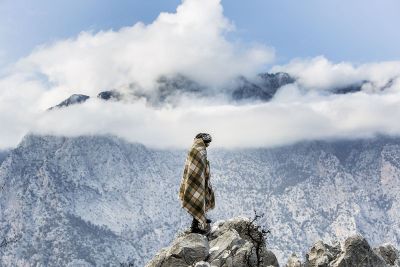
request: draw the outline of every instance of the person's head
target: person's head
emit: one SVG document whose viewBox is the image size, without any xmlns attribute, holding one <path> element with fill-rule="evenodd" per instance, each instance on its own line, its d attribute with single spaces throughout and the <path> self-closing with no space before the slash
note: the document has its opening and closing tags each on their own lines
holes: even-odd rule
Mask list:
<svg viewBox="0 0 400 267">
<path fill-rule="evenodd" d="M 207 147 L 208 147 L 212 140 L 212 138 L 210 134 L 206 133 L 200 133 L 196 135 L 195 138 L 198 139 L 202 139 L 206 146 Z"/>
</svg>

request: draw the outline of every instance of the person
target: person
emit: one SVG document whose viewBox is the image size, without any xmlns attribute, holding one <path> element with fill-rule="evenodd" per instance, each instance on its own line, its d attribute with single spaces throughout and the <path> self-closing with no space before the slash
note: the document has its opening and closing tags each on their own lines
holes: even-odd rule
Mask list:
<svg viewBox="0 0 400 267">
<path fill-rule="evenodd" d="M 212 222 L 206 218 L 206 212 L 215 207 L 215 196 L 210 181 L 210 166 L 207 157 L 207 152 L 206 147 L 208 147 L 212 140 L 211 135 L 204 133 L 200 133 L 195 136 L 193 144 L 188 153 L 180 186 L 179 195 L 183 208 L 193 217 L 191 228 L 191 233 L 196 233 L 205 234 L 206 225 Z"/>
</svg>

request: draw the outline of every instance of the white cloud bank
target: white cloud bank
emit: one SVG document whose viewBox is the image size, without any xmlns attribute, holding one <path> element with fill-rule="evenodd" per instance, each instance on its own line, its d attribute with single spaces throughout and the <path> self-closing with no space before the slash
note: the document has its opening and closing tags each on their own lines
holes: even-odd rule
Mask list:
<svg viewBox="0 0 400 267">
<path fill-rule="evenodd" d="M 212 133 L 216 146 L 231 147 L 252 147 L 281 145 L 298 141 L 314 139 L 370 137 L 378 133 L 400 135 L 400 127 L 396 120 L 400 115 L 400 62 L 373 63 L 356 66 L 350 63 L 335 64 L 322 57 L 304 60 L 297 59 L 284 66 L 274 66 L 271 71 L 286 71 L 298 79 L 298 83 L 281 89 L 271 102 L 237 105 L 213 99 L 186 99 L 174 107 L 153 107 L 142 101 L 132 103 L 108 102 L 92 99 L 83 104 L 49 112 L 43 111 L 74 93 L 81 93 L 94 96 L 100 91 L 112 88 L 125 88 L 132 83 L 150 90 L 158 76 L 180 73 L 206 85 L 217 87 L 239 74 L 254 75 L 273 59 L 273 49 L 261 45 L 253 46 L 228 41 L 225 34 L 234 27 L 223 15 L 223 10 L 219 0 L 184 0 L 173 14 L 162 13 L 153 23 L 146 25 L 140 23 L 119 30 L 94 33 L 83 32 L 77 37 L 37 48 L 31 55 L 18 61 L 0 81 L 0 149 L 16 145 L 27 132 L 72 136 L 94 134 L 112 134 L 153 147 L 187 147 L 196 133 L 203 131 Z M 353 84 L 365 80 L 370 81 L 361 92 L 345 95 L 323 94 L 324 90 Z M 377 89 L 383 86 L 388 86 L 383 92 Z"/>
<path fill-rule="evenodd" d="M 272 68 L 272 71 L 278 72 L 279 71 L 286 72 L 297 79 L 299 86 L 312 90 L 323 90 L 342 87 L 359 83 L 367 80 L 369 83 L 364 90 L 375 91 L 389 84 L 391 80 L 394 80 L 400 77 L 400 61 L 370 63 L 357 66 L 348 62 L 343 62 L 336 64 L 329 61 L 323 56 L 319 56 L 311 59 L 295 59 L 288 64 L 283 66 L 276 66 Z"/>
<path fill-rule="evenodd" d="M 171 108 L 154 109 L 139 101 L 135 104 L 109 103 L 94 99 L 82 105 L 73 106 L 69 108 L 47 113 L 38 120 L 35 126 L 37 132 L 71 136 L 79 134 L 114 134 L 131 141 L 138 141 L 148 146 L 163 148 L 173 147 L 184 148 L 189 146 L 195 134 L 202 131 L 210 132 L 213 136 L 215 146 L 230 147 L 267 147 L 286 144 L 302 140 L 307 140 L 333 138 L 359 138 L 371 137 L 376 133 L 393 134 L 400 134 L 400 124 L 396 123 L 396 119 L 400 117 L 400 94 L 371 95 L 361 92 L 355 94 L 328 97 L 324 99 L 310 95 L 302 96 L 293 101 L 279 98 L 269 103 L 255 104 L 243 106 L 227 105 L 206 105 L 192 102 L 190 106 Z M 286 90 L 297 90 L 297 88 L 289 86 Z"/>
<path fill-rule="evenodd" d="M 147 25 L 139 22 L 132 26 L 123 28 L 117 31 L 105 31 L 96 33 L 82 32 L 75 38 L 64 40 L 37 48 L 32 54 L 18 62 L 16 67 L 18 71 L 27 71 L 38 73 L 50 83 L 50 87 L 54 94 L 52 100 L 56 99 L 61 100 L 75 92 L 92 95 L 106 89 L 119 88 L 134 83 L 149 90 L 160 75 L 167 75 L 179 73 L 209 85 L 218 85 L 240 74 L 248 75 L 258 71 L 273 59 L 274 53 L 272 49 L 262 45 L 248 45 L 230 42 L 226 38 L 226 34 L 234 29 L 233 25 L 223 14 L 223 9 L 219 0 L 184 0 L 181 5 L 177 7 L 176 13 L 161 13 L 151 24 Z"/>
</svg>

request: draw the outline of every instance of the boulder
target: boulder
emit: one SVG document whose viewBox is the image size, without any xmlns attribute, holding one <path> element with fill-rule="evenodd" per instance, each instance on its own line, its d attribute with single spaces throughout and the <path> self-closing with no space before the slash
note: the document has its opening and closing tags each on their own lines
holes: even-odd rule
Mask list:
<svg viewBox="0 0 400 267">
<path fill-rule="evenodd" d="M 210 255 L 215 254 L 214 247 L 218 247 L 220 250 L 229 251 L 229 253 L 219 254 L 223 257 L 210 257 L 211 261 L 217 258 L 220 266 L 230 266 L 231 263 L 234 267 L 261 266 L 279 266 L 276 256 L 270 251 L 266 249 L 264 237 L 259 228 L 255 223 L 244 217 L 238 217 L 225 221 L 219 221 L 214 224 L 209 235 L 210 245 L 211 248 Z M 225 244 L 223 247 L 215 244 L 221 244 Z"/>
<path fill-rule="evenodd" d="M 387 266 L 387 265 L 384 259 L 373 251 L 367 241 L 360 235 L 356 235 L 350 237 L 346 239 L 342 248 L 341 254 L 331 263 L 330 267 L 348 267 L 352 266 L 365 267 L 383 267 Z"/>
<path fill-rule="evenodd" d="M 240 237 L 236 230 L 232 229 L 233 230 L 228 230 L 225 232 L 221 232 L 221 235 L 217 237 L 210 242 L 209 260 L 212 261 L 215 259 L 220 258 L 224 251 L 225 252 L 229 252 L 229 254 L 234 254 L 236 251 L 245 241 L 242 239 Z"/>
<path fill-rule="evenodd" d="M 375 253 L 381 256 L 389 266 L 393 266 L 400 267 L 400 254 L 399 252 L 393 245 L 389 244 L 385 244 L 373 249 Z"/>
<path fill-rule="evenodd" d="M 161 267 L 165 259 L 168 252 L 168 248 L 162 248 L 153 258 L 150 262 L 147 263 L 146 267 Z"/>
<path fill-rule="evenodd" d="M 339 247 L 334 247 L 326 244 L 321 241 L 318 241 L 311 247 L 310 252 L 306 254 L 306 261 L 305 265 L 308 267 L 328 267 L 330 262 L 338 256 L 340 252 L 341 252 Z"/>
<path fill-rule="evenodd" d="M 305 266 L 301 263 L 301 261 L 297 256 L 296 254 L 292 254 L 289 258 L 287 263 L 285 267 L 301 267 Z"/>
<path fill-rule="evenodd" d="M 177 267 L 184 266 L 186 267 L 195 263 L 205 260 L 208 256 L 209 246 L 208 241 L 206 237 L 200 234 L 188 233 L 190 234 L 185 234 L 176 239 L 171 246 L 170 248 L 164 249 L 153 258 L 146 266 L 149 267 Z"/>
<path fill-rule="evenodd" d="M 253 266 L 257 266 L 257 257 L 253 244 L 247 241 L 246 243 L 237 250 L 233 258 L 232 262 L 234 266 L 242 267 Z"/>
<path fill-rule="evenodd" d="M 199 261 L 201 262 L 197 262 L 194 266 L 195 267 L 211 267 L 210 263 L 203 261 Z"/>
<path fill-rule="evenodd" d="M 250 234 L 258 234 L 259 232 L 255 224 L 251 222 L 248 218 L 244 217 L 235 217 L 237 218 L 230 219 L 226 221 L 217 221 L 213 226 L 209 235 L 209 240 L 212 240 L 223 233 L 232 229 L 236 231 L 242 239 L 252 242 L 251 237 L 250 239 Z"/>
<path fill-rule="evenodd" d="M 273 252 L 269 250 L 265 247 L 263 247 L 260 254 L 262 259 L 263 266 L 270 266 L 279 267 L 278 259 L 277 258 Z"/>
</svg>

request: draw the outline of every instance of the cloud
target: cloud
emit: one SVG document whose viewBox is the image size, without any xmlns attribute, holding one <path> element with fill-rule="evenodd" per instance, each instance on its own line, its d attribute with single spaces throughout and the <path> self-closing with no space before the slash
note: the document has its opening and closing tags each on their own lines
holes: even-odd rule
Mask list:
<svg viewBox="0 0 400 267">
<path fill-rule="evenodd" d="M 299 85 L 304 88 L 318 90 L 325 90 L 334 88 L 338 88 L 360 83 L 364 81 L 370 81 L 370 85 L 369 90 L 376 90 L 386 85 L 392 80 L 400 77 L 400 61 L 370 63 L 357 66 L 349 62 L 333 63 L 321 56 L 310 59 L 296 59 L 285 65 L 272 67 L 272 71 L 279 71 L 286 72 L 296 78 Z"/>
<path fill-rule="evenodd" d="M 391 87 L 380 93 L 361 92 L 342 95 L 324 94 L 314 90 L 305 90 L 294 84 L 282 87 L 270 102 L 258 103 L 236 104 L 227 102 L 223 99 L 207 98 L 195 99 L 185 96 L 177 106 L 151 106 L 142 99 L 134 102 L 110 102 L 93 98 L 82 104 L 47 112 L 38 111 L 24 107 L 30 101 L 19 101 L 19 94 L 0 97 L 9 100 L 8 108 L 15 112 L 11 114 L 1 111 L 0 116 L 2 122 L 6 121 L 14 127 L 1 131 L 3 146 L 10 143 L 15 145 L 26 132 L 67 136 L 112 134 L 133 142 L 139 142 L 151 147 L 162 148 L 186 148 L 197 132 L 210 132 L 213 136 L 215 146 L 231 148 L 243 147 L 269 147 L 288 144 L 304 140 L 343 138 L 360 138 L 371 137 L 378 134 L 400 135 L 400 127 L 396 120 L 400 115 L 400 80 L 395 80 Z M 41 94 L 40 83 L 34 82 L 29 86 L 20 89 L 27 91 L 32 103 Z"/>
<path fill-rule="evenodd" d="M 273 49 L 259 44 L 248 44 L 228 41 L 226 35 L 235 30 L 233 24 L 224 16 L 220 0 L 183 0 L 174 13 L 162 13 L 151 23 L 147 25 L 139 22 L 132 26 L 122 28 L 117 31 L 81 32 L 78 36 L 37 47 L 29 56 L 22 58 L 11 67 L 0 72 L 3 76 L 0 80 L 0 122 L 2 126 L 0 133 L 1 142 L 0 147 L 14 146 L 40 116 L 42 111 L 75 93 L 87 94 L 93 96 L 103 90 L 116 88 L 122 90 L 137 88 L 144 90 L 150 90 L 159 76 L 164 75 L 182 74 L 194 80 L 213 87 L 218 86 L 238 75 L 254 74 L 271 61 L 275 55 Z"/>
<path fill-rule="evenodd" d="M 188 146 L 196 133 L 203 131 L 213 134 L 214 146 L 233 148 L 256 147 L 269 147 L 293 143 L 302 140 L 326 139 L 335 138 L 362 138 L 371 137 L 377 134 L 400 134 L 400 125 L 394 121 L 400 116 L 400 94 L 369 94 L 360 92 L 349 95 L 335 95 L 320 97 L 313 95 L 303 95 L 299 93 L 296 99 L 283 101 L 279 96 L 271 102 L 238 106 L 230 104 L 221 105 L 207 104 L 193 100 L 182 107 L 164 107 L 156 109 L 141 101 L 134 104 L 117 102 L 111 103 L 93 99 L 83 104 L 47 113 L 38 120 L 34 128 L 35 132 L 47 134 L 74 136 L 84 134 L 114 134 L 133 142 L 139 142 L 151 147 L 164 148 L 184 148 Z M 291 85 L 283 90 L 299 90 L 295 86 Z"/>
<path fill-rule="evenodd" d="M 155 81 L 162 75 L 181 74 L 209 87 L 220 88 L 238 75 L 254 75 L 273 58 L 273 49 L 262 45 L 250 45 L 229 41 L 226 34 L 234 30 L 233 24 L 223 16 L 223 10 L 219 0 L 184 0 L 175 13 L 161 13 L 153 23 L 146 25 L 140 23 L 114 31 L 107 31 L 95 33 L 83 32 L 77 37 L 41 46 L 7 70 L 0 80 L 0 149 L 16 146 L 27 132 L 71 136 L 105 134 L 113 134 L 133 142 L 139 142 L 152 147 L 163 148 L 173 147 L 186 149 L 197 132 L 210 132 L 213 136 L 213 146 L 232 148 L 237 147 L 268 147 L 315 139 L 372 137 L 377 134 L 400 135 L 400 127 L 396 120 L 400 115 L 400 62 L 382 62 L 357 65 L 350 63 L 333 63 L 321 56 L 313 59 L 297 59 L 285 65 L 272 67 L 271 71 L 285 71 L 297 78 L 297 83 L 282 87 L 270 102 L 238 104 L 231 103 L 217 91 L 215 96 L 199 98 L 178 94 L 174 106 L 167 105 L 151 106 L 143 100 L 116 102 L 105 102 L 93 97 L 83 104 L 48 112 L 44 111 L 77 92 L 94 96 L 103 89 L 117 88 L 124 90 L 132 90 L 132 84 L 143 90 L 152 90 Z M 326 93 L 327 89 L 349 85 L 368 80 L 361 91 L 353 94 L 337 95 Z"/>
<path fill-rule="evenodd" d="M 142 88 L 151 89 L 155 81 L 159 76 L 179 73 L 208 85 L 218 85 L 240 74 L 246 75 L 255 73 L 272 60 L 274 56 L 273 50 L 263 45 L 250 45 L 227 41 L 226 35 L 234 30 L 234 26 L 223 14 L 223 9 L 219 0 L 184 0 L 181 5 L 177 7 L 176 13 L 162 13 L 150 24 L 146 25 L 140 22 L 132 26 L 122 28 L 118 31 L 82 32 L 75 38 L 60 41 L 39 47 L 27 57 L 20 60 L 16 66 L 17 71 L 28 71 L 36 73 L 46 80 L 50 91 L 57 91 L 57 94 L 49 94 L 53 101 L 58 95 L 60 100 L 77 91 L 84 94 L 93 95 L 103 90 L 124 87 L 133 83 Z"/>
</svg>

